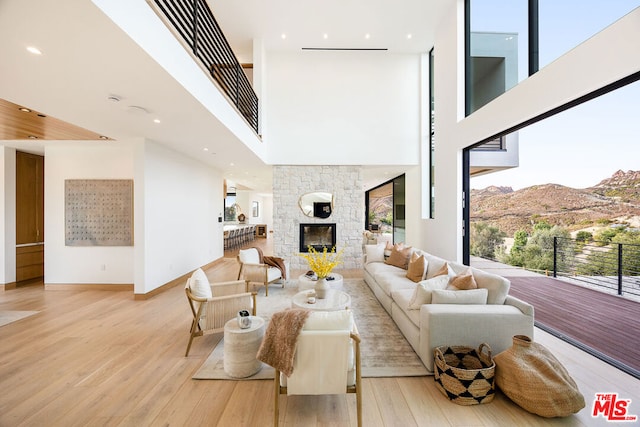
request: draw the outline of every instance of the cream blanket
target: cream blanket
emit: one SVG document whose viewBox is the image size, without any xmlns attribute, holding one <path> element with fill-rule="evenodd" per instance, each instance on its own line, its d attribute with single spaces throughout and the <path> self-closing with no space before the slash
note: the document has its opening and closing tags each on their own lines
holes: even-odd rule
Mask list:
<svg viewBox="0 0 640 427">
<path fill-rule="evenodd" d="M 282 372 L 287 376 L 292 375 L 295 352 L 298 336 L 307 318 L 311 312 L 306 310 L 298 309 L 291 309 L 275 313 L 272 317 L 266 330 L 264 338 L 257 354 L 257 359 Z"/>
</svg>

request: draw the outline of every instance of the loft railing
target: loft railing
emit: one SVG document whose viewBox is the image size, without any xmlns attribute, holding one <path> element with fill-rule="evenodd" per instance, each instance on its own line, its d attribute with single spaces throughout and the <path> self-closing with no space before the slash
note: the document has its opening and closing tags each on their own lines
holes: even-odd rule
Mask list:
<svg viewBox="0 0 640 427">
<path fill-rule="evenodd" d="M 640 296 L 640 245 L 634 244 L 613 243 L 594 241 L 582 241 L 573 239 L 554 237 L 553 259 L 554 263 L 553 277 L 562 276 L 564 280 L 574 281 L 615 291 L 619 295 L 628 294 Z"/>
<path fill-rule="evenodd" d="M 153 0 L 160 10 L 207 70 L 211 76 L 236 107 L 240 113 L 257 133 L 259 133 L 258 112 L 258 99 L 250 83 L 205 0 Z"/>
</svg>

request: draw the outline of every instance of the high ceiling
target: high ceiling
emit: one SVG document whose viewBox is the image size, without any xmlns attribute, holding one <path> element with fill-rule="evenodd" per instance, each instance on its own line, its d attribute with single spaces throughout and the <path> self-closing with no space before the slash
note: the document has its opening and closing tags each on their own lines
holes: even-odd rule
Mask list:
<svg viewBox="0 0 640 427">
<path fill-rule="evenodd" d="M 103 135 L 112 139 L 99 144 L 117 144 L 118 139 L 147 138 L 215 167 L 239 187 L 269 192 L 271 183 L 270 169 L 174 78 L 89 0 L 0 0 L 0 55 L 3 59 L 0 69 L 0 99 L 38 112 L 48 117 L 88 131 L 92 135 Z M 266 50 L 299 49 L 303 47 L 352 48 L 385 48 L 391 51 L 424 52 L 432 46 L 433 27 L 443 9 L 455 0 L 407 0 L 391 2 L 356 0 L 208 0 L 214 13 L 241 62 L 252 62 L 252 40 L 261 39 Z M 4 132 L 0 144 L 42 154 L 45 144 L 62 144 L 47 135 L 34 140 Z M 367 188 L 394 177 L 402 169 L 380 166 L 364 168 Z M 0 128 L 17 126 L 2 115 Z M 127 0 L 126 5 L 147 6 L 143 0 Z M 30 46 L 38 47 L 42 54 L 34 54 L 26 50 Z"/>
</svg>

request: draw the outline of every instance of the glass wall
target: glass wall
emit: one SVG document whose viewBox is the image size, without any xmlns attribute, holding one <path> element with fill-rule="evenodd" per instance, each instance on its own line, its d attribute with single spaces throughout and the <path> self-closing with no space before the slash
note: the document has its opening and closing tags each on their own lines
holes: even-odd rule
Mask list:
<svg viewBox="0 0 640 427">
<path fill-rule="evenodd" d="M 567 52 L 640 6 L 640 0 L 465 0 L 466 84 L 466 116 L 474 112 Z"/>
<path fill-rule="evenodd" d="M 366 210 L 366 224 L 367 229 L 386 236 L 386 240 L 394 242 L 405 242 L 405 176 L 402 175 L 370 190 L 365 192 Z"/>
<path fill-rule="evenodd" d="M 634 9 L 640 6 L 640 0 L 539 0 L 539 64 L 542 68 L 613 23 Z"/>
</svg>

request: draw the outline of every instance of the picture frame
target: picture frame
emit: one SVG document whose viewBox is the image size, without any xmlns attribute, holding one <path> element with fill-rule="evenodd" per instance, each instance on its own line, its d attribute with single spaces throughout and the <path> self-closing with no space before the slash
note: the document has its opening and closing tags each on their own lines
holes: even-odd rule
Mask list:
<svg viewBox="0 0 640 427">
<path fill-rule="evenodd" d="M 254 217 L 258 217 L 259 215 L 259 202 L 255 201 L 253 201 L 252 204 L 252 216 Z"/>
</svg>

